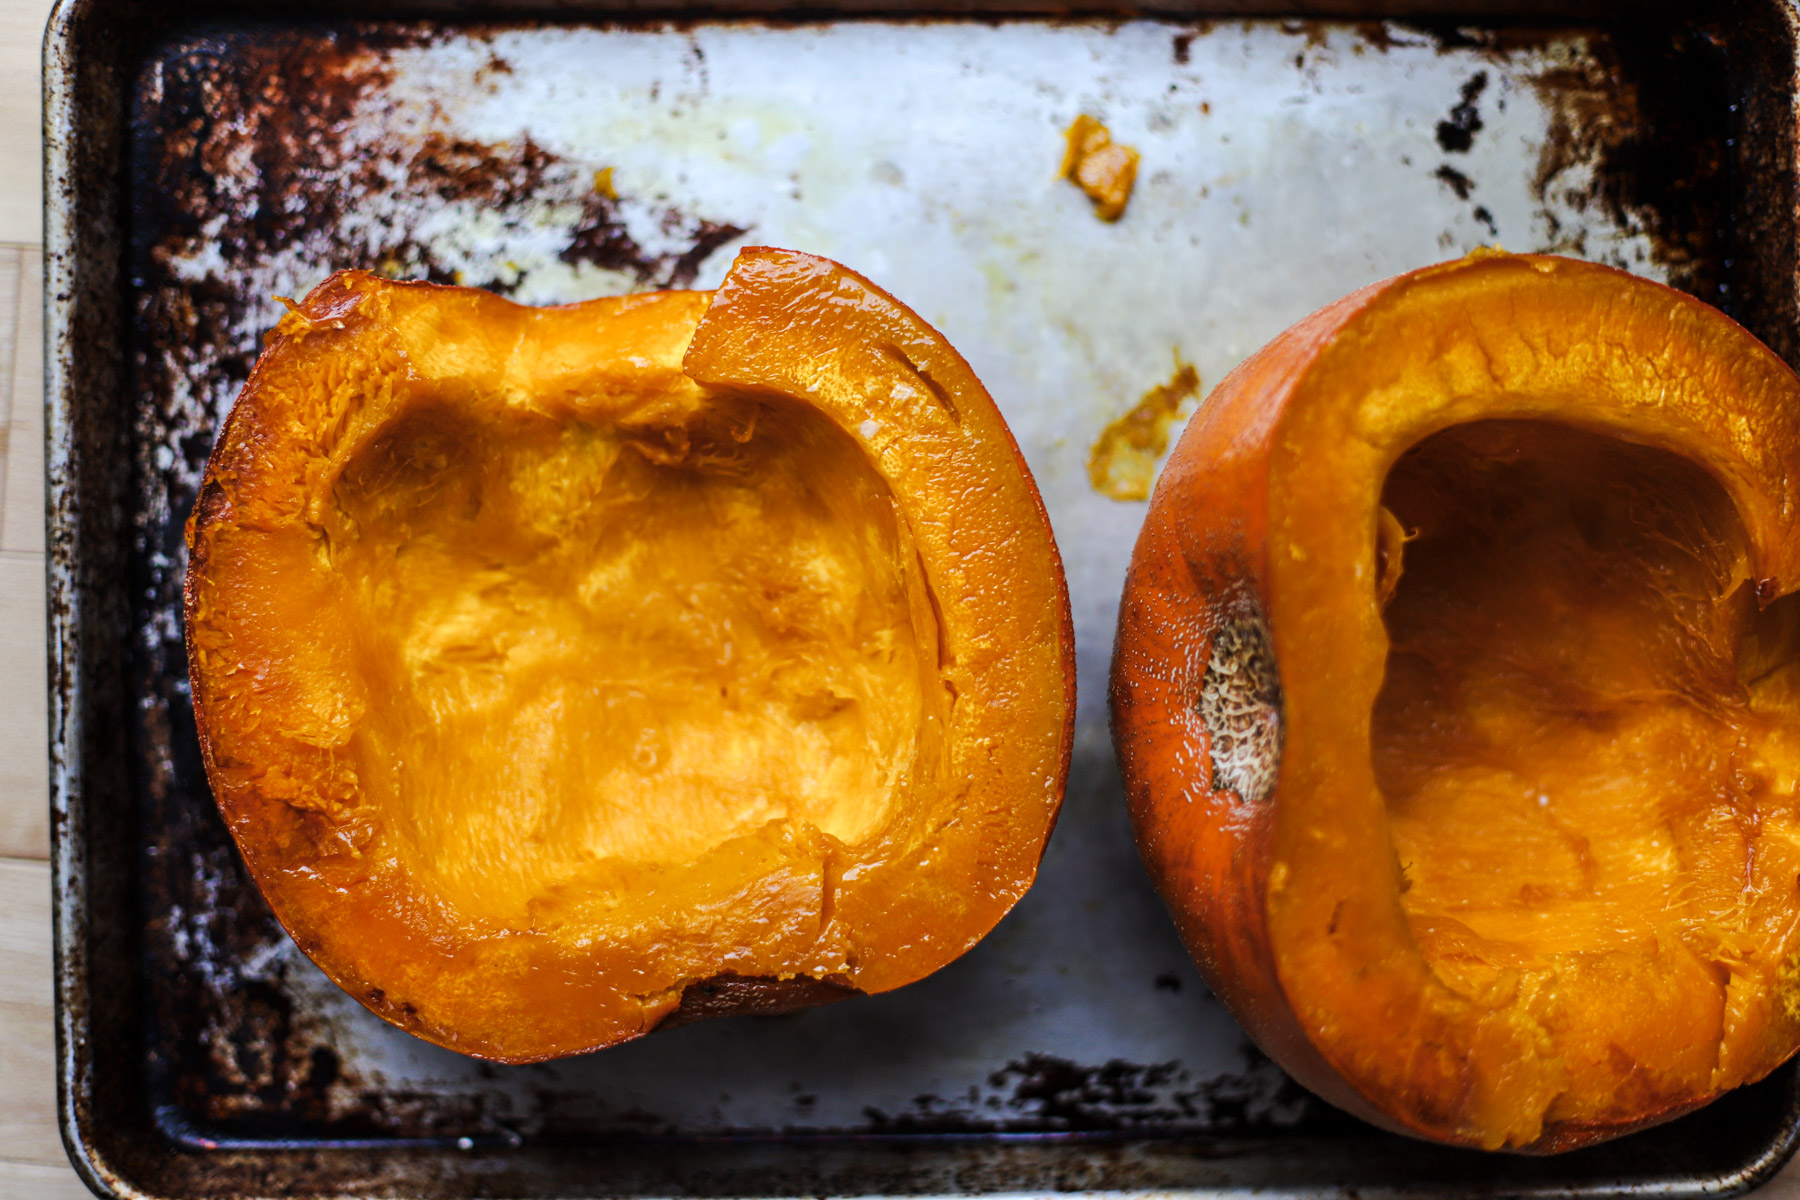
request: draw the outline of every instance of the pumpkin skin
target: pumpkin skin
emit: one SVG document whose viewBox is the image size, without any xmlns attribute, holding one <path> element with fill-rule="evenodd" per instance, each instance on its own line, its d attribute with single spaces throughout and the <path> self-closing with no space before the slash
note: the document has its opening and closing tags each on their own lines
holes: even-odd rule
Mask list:
<svg viewBox="0 0 1800 1200">
<path fill-rule="evenodd" d="M 1036 488 L 996 407 L 961 357 L 918 316 L 846 268 L 808 255 L 757 247 L 741 253 L 719 292 L 668 292 L 535 310 L 473 290 L 335 274 L 281 320 L 221 433 L 187 532 L 186 629 L 194 703 L 209 782 L 254 880 L 298 945 L 343 988 L 387 1021 L 447 1048 L 522 1063 L 592 1050 L 703 1017 L 788 1010 L 911 983 L 957 957 L 988 931 L 1030 885 L 1061 800 L 1073 737 L 1073 632 L 1059 557 Z"/>
<path fill-rule="evenodd" d="M 1483 253 L 1369 286 L 1292 327 L 1226 377 L 1191 421 L 1156 487 L 1124 590 L 1111 682 L 1114 730 L 1137 841 L 1152 878 L 1209 983 L 1263 1050 L 1323 1099 L 1385 1128 L 1450 1144 L 1538 1153 L 1566 1151 L 1670 1119 L 1769 1072 L 1800 1047 L 1800 607 L 1800 380 L 1745 330 L 1693 298 L 1610 269 L 1554 257 Z"/>
</svg>

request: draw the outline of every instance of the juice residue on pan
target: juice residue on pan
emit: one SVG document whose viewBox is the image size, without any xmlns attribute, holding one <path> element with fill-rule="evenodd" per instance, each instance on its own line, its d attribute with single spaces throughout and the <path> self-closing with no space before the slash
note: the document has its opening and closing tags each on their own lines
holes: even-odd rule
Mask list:
<svg viewBox="0 0 1800 1200">
<path fill-rule="evenodd" d="M 1169 447 L 1169 430 L 1188 400 L 1199 394 L 1200 381 L 1196 368 L 1176 355 L 1174 372 L 1168 380 L 1149 389 L 1132 409 L 1107 425 L 1089 451 L 1088 470 L 1090 484 L 1097 492 L 1119 501 L 1141 501 L 1148 500 L 1158 463 Z"/>
</svg>

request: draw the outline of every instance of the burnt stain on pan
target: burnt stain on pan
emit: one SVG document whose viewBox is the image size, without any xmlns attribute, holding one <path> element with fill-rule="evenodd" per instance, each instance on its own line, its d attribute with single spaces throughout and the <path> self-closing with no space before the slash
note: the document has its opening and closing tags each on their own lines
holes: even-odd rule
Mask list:
<svg viewBox="0 0 1800 1200">
<path fill-rule="evenodd" d="M 1242 1069 L 1199 1077 L 1178 1062 L 1143 1064 L 1118 1060 L 1086 1065 L 1058 1056 L 1031 1052 L 1011 1061 L 980 1085 L 956 1096 L 920 1095 L 902 1112 L 867 1109 L 863 1115 L 876 1132 L 949 1134 L 990 1132 L 1121 1133 L 1147 1129 L 1204 1131 L 1214 1134 L 1266 1134 L 1278 1131 L 1321 1131 L 1342 1118 L 1297 1085 L 1247 1041 L 1241 1046 Z"/>
<path fill-rule="evenodd" d="M 363 1071 L 338 1008 L 318 1002 L 318 973 L 300 958 L 248 879 L 209 796 L 194 732 L 180 628 L 181 534 L 219 420 L 245 379 L 278 308 L 262 286 L 273 262 L 292 265 L 298 292 L 340 265 L 516 292 L 518 272 L 449 258 L 421 225 L 423 216 L 476 207 L 499 222 L 537 218 L 557 231 L 549 256 L 566 267 L 617 272 L 626 287 L 684 286 L 745 230 L 730 214 L 661 210 L 596 185 L 597 164 L 569 162 L 523 133 L 509 141 L 475 141 L 422 129 L 403 137 L 381 132 L 395 55 L 436 44 L 443 31 L 405 24 L 201 29 L 168 42 L 145 60 L 131 108 L 129 245 L 135 402 L 134 693 L 143 698 L 130 732 L 140 823 L 150 1098 L 179 1142 L 244 1137 L 543 1138 L 582 1143 L 600 1133 L 665 1135 L 675 1131 L 665 1117 L 558 1084 L 555 1068 L 495 1068 L 478 1087 L 422 1094 Z M 1710 299 L 1722 298 L 1726 244 L 1725 98 L 1715 52 L 1700 34 L 1661 48 L 1612 32 L 1592 36 L 1592 62 L 1532 81 L 1556 116 L 1535 182 L 1540 198 L 1570 192 L 1647 232 L 1680 286 Z M 1070 1131 L 1311 1129 L 1332 1116 L 1259 1057 L 1221 1076 L 1176 1064 L 1075 1061 L 1020 1052 L 970 1093 L 916 1096 L 909 1107 L 862 1114 L 853 1131 Z M 1170 58 L 1187 59 L 1202 22 L 1171 36 Z M 1500 85 L 1469 97 L 1468 134 Z M 496 53 L 481 68 L 492 78 L 513 69 Z M 1485 36 L 1476 44 L 1500 54 L 1514 42 Z M 643 215 L 667 237 L 648 248 Z M 812 1108 L 796 1099 L 790 1110 L 817 1125 Z M 1387 25 L 1364 36 L 1379 51 Z"/>
<path fill-rule="evenodd" d="M 634 274 L 640 284 L 661 288 L 685 288 L 693 286 L 701 266 L 713 253 L 749 232 L 748 228 L 702 219 L 689 230 L 690 247 L 676 254 L 650 255 L 630 236 L 619 213 L 617 200 L 596 191 L 584 204 L 582 219 L 573 229 L 569 245 L 559 255 L 561 261 L 572 264 L 585 262 L 607 269 Z"/>
<path fill-rule="evenodd" d="M 1433 175 L 1450 188 L 1459 199 L 1468 200 L 1473 190 L 1473 180 L 1447 163 L 1439 166 Z"/>
<path fill-rule="evenodd" d="M 1624 21 L 1582 34 L 1582 49 L 1565 64 L 1530 76 L 1505 76 L 1506 57 L 1516 51 L 1539 49 L 1568 33 L 1524 26 L 1483 29 L 1438 22 L 1393 22 L 1356 26 L 1365 46 L 1382 52 L 1413 38 L 1427 38 L 1440 53 L 1476 51 L 1495 65 L 1465 78 L 1451 107 L 1431 131 L 1441 158 L 1432 167 L 1434 176 L 1461 199 L 1471 199 L 1477 187 L 1462 160 L 1485 130 L 1484 104 L 1504 105 L 1508 82 L 1532 88 L 1548 112 L 1548 127 L 1530 187 L 1549 235 L 1534 245 L 1509 245 L 1509 249 L 1571 254 L 1631 270 L 1644 264 L 1613 245 L 1590 242 L 1590 225 L 1644 236 L 1649 245 L 1649 261 L 1664 269 L 1669 283 L 1733 314 L 1730 160 L 1733 100 L 1723 38 L 1708 30 L 1703 16 L 1690 25 L 1644 27 Z M 1596 213 L 1604 220 L 1564 223 L 1556 213 Z M 1495 233 L 1493 214 L 1478 206 L 1471 215 Z"/>
<path fill-rule="evenodd" d="M 386 23 L 286 28 L 199 29 L 171 40 L 149 56 L 136 83 L 130 124 L 129 263 L 134 295 L 131 356 L 136 390 L 134 672 L 141 703 L 132 733 L 144 836 L 141 864 L 151 1103 L 170 1137 L 192 1145 L 226 1137 L 494 1138 L 510 1102 L 497 1088 L 451 1094 L 406 1092 L 359 1074 L 333 1023 L 303 991 L 319 985 L 250 881 L 209 795 L 194 728 L 181 630 L 182 530 L 220 419 L 251 371 L 271 313 L 270 263 L 289 263 L 298 293 L 339 267 L 360 266 L 390 275 L 513 290 L 521 278 L 498 263 L 478 279 L 445 260 L 422 230 L 426 218 L 469 210 L 565 230 L 564 263 L 589 262 L 622 273 L 628 286 L 689 286 L 707 258 L 747 231 L 729 222 L 662 210 L 663 248 L 647 251 L 627 232 L 622 200 L 597 190 L 593 165 L 563 161 L 527 136 L 503 143 L 476 142 L 390 120 L 391 56 L 446 36 L 421 25 Z M 482 70 L 490 76 L 511 71 L 496 54 Z"/>
<path fill-rule="evenodd" d="M 1437 124 L 1435 134 L 1439 146 L 1447 153 L 1467 153 L 1472 147 L 1475 135 L 1484 127 L 1479 108 L 1479 101 L 1490 79 L 1486 71 L 1478 71 L 1461 86 L 1459 102 L 1451 109 L 1447 117 Z"/>
<path fill-rule="evenodd" d="M 391 30 L 380 38 L 275 33 L 253 41 L 238 34 L 196 38 L 152 61 L 140 82 L 133 114 L 131 266 L 138 304 L 132 333 L 136 384 L 142 395 L 136 443 L 162 450 L 137 461 L 138 652 L 133 666 L 144 698 L 136 735 L 145 844 L 142 850 L 146 991 L 151 1000 L 149 1080 L 153 1101 L 172 1137 L 205 1138 L 221 1126 L 270 1137 L 335 1125 L 333 1113 L 348 1112 L 352 1128 L 370 1125 L 356 1113 L 360 1087 L 328 1034 L 298 1015 L 275 957 L 286 938 L 249 881 L 208 797 L 188 700 L 179 625 L 180 527 L 212 440 L 210 405 L 194 394 L 197 370 L 218 389 L 234 391 L 248 375 L 257 347 L 236 333 L 245 302 L 230 284 L 230 273 L 262 249 L 303 235 L 310 224 L 337 218 L 334 193 L 308 198 L 301 184 L 310 144 L 347 119 L 357 98 L 381 82 L 381 51 L 397 39 Z M 201 278 L 182 278 L 169 268 L 176 253 L 210 240 L 220 269 Z"/>
<path fill-rule="evenodd" d="M 1579 211 L 1596 208 L 1618 227 L 1648 235 L 1673 285 L 1732 313 L 1733 302 L 1727 269 L 1730 255 L 1730 96 L 1723 53 L 1717 41 L 1703 30 L 1681 31 L 1672 37 L 1621 27 L 1594 38 L 1587 61 L 1531 80 L 1552 118 L 1531 187 L 1540 200 L 1558 199 Z M 1590 249 L 1578 235 L 1543 248 L 1585 254 Z"/>
<path fill-rule="evenodd" d="M 495 1097 L 480 1093 L 459 1097 L 399 1093 L 364 1078 L 346 1063 L 335 1031 L 294 994 L 297 955 L 245 873 L 227 834 L 209 806 L 188 710 L 168 688 L 144 708 L 145 761 L 155 766 L 141 791 L 144 826 L 153 834 L 143 849 L 144 899 L 150 914 L 145 931 L 145 970 L 150 1001 L 149 1077 L 151 1097 L 165 1133 L 181 1143 L 201 1143 L 224 1136 L 239 1138 L 487 1136 L 496 1125 Z M 158 662 L 153 648 L 140 667 L 148 674 Z"/>
<path fill-rule="evenodd" d="M 1197 39 L 1209 36 L 1218 28 L 1219 22 L 1209 19 L 1187 20 L 1173 31 L 1171 37 L 1171 58 L 1174 65 L 1185 66 L 1190 64 L 1192 46 Z"/>
<path fill-rule="evenodd" d="M 1433 176 L 1461 200 L 1466 201 L 1470 200 L 1476 189 L 1475 181 L 1447 162 L 1442 164 L 1433 172 Z M 1472 218 L 1485 226 L 1490 236 L 1496 236 L 1498 232 L 1497 223 L 1490 210 L 1479 202 L 1472 206 L 1471 213 Z"/>
<path fill-rule="evenodd" d="M 415 188 L 443 200 L 478 200 L 509 207 L 527 203 L 541 193 L 557 167 L 557 159 L 526 135 L 505 153 L 495 146 L 447 136 L 435 130 L 427 134 L 408 164 L 407 177 Z"/>
<path fill-rule="evenodd" d="M 593 261 L 659 287 L 690 281 L 701 261 L 746 230 L 726 221 L 661 210 L 662 232 L 688 236 L 681 250 L 646 251 L 625 230 L 618 197 L 595 189 L 592 165 L 565 161 L 524 135 L 514 142 L 478 143 L 429 129 L 410 135 L 402 118 L 384 124 L 392 52 L 428 45 L 443 33 L 408 25 L 355 25 L 310 31 L 224 32 L 171 45 L 149 66 L 133 117 L 135 228 L 140 269 L 151 269 L 206 244 L 228 265 L 260 262 L 299 246 L 342 266 L 417 268 L 419 276 L 451 273 L 417 234 L 435 204 L 470 203 L 510 221 L 555 207 L 569 212 L 565 261 Z M 497 270 L 462 282 L 508 292 L 518 280 Z M 491 55 L 481 74 L 510 74 L 506 61 Z"/>
</svg>

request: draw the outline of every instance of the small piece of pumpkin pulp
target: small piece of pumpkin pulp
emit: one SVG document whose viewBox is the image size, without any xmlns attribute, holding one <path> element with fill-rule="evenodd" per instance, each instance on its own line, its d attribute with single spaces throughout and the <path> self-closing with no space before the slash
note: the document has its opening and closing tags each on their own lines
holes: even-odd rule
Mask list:
<svg viewBox="0 0 1800 1200">
<path fill-rule="evenodd" d="M 1441 981 L 1487 1005 L 1519 1003 L 1538 1012 L 1559 1046 L 1546 1121 L 1600 1117 L 1616 1105 L 1663 1106 L 1740 1081 L 1776 1016 L 1800 1017 L 1790 977 L 1773 1012 L 1766 950 L 1793 927 L 1800 862 L 1795 790 L 1800 774 L 1800 611 L 1792 596 L 1760 609 L 1745 531 L 1729 496 L 1701 467 L 1672 453 L 1546 422 L 1490 421 L 1451 427 L 1413 448 L 1389 471 L 1382 502 L 1409 534 L 1398 586 L 1384 613 L 1390 651 L 1372 726 L 1374 762 L 1404 880 L 1401 901 L 1420 949 Z M 1513 1127 L 1530 1128 L 1540 1115 L 1521 1110 Z"/>
<path fill-rule="evenodd" d="M 775 250 L 744 257 L 721 293 L 666 293 L 535 310 L 472 291 L 337 275 L 285 318 L 220 440 L 190 532 L 188 632 L 196 701 L 214 792 L 276 913 L 331 976 L 383 1016 L 446 1046 L 511 1061 L 610 1045 L 686 1015 L 716 1015 L 721 982 L 748 1008 L 770 1011 L 909 982 L 951 959 L 982 935 L 1028 886 L 1060 798 L 1072 697 L 1066 593 L 1037 495 L 997 412 L 954 352 L 908 311 L 835 264 Z M 830 357 L 810 343 L 836 337 L 852 348 Z M 982 514 L 956 511 L 961 495 L 981 497 Z M 849 318 L 830 307 L 846 295 L 861 302 Z"/>
</svg>

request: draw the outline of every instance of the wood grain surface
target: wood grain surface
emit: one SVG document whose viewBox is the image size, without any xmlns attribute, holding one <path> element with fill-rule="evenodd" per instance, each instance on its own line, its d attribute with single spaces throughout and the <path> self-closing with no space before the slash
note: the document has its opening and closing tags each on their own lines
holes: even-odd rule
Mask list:
<svg viewBox="0 0 1800 1200">
<path fill-rule="evenodd" d="M 0 0 L 0 693 L 6 697 L 5 719 L 0 720 L 0 1200 L 72 1200 L 89 1194 L 69 1165 L 57 1130 L 52 1012 L 45 657 L 40 62 L 42 36 L 51 6 L 50 0 Z"/>
<path fill-rule="evenodd" d="M 44 591 L 40 43 L 51 5 L 47 0 L 0 0 L 0 452 L 0 693 L 8 697 L 4 720 L 0 720 L 0 1200 L 72 1200 L 89 1194 L 68 1164 L 56 1125 L 51 998 L 50 881 L 48 863 Z M 1800 1163 L 1795 1163 L 1758 1194 L 1767 1200 L 1800 1200 Z"/>
</svg>

